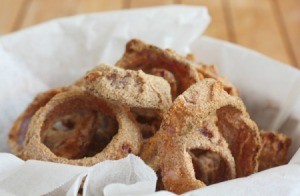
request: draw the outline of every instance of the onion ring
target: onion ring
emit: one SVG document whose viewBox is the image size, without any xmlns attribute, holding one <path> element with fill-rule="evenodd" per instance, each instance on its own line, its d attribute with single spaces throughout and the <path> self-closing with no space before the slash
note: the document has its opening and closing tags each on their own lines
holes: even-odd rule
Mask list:
<svg viewBox="0 0 300 196">
<path fill-rule="evenodd" d="M 209 130 L 209 133 L 214 135 L 208 138 L 206 134 L 202 134 L 198 131 L 193 131 L 181 136 L 170 136 L 174 134 L 167 130 L 162 129 L 165 134 L 162 134 L 163 143 L 159 148 L 159 153 L 161 165 L 162 176 L 162 180 L 165 188 L 168 190 L 179 194 L 206 186 L 201 180 L 196 179 L 195 172 L 192 161 L 192 157 L 189 153 L 197 153 L 200 155 L 206 152 L 213 152 L 219 155 L 226 166 L 223 171 L 224 172 L 217 174 L 221 176 L 222 180 L 227 180 L 231 179 L 235 177 L 235 163 L 227 144 L 223 137 L 220 135 L 217 129 L 213 130 Z M 164 124 L 163 126 L 169 126 Z"/>
<path fill-rule="evenodd" d="M 291 139 L 285 135 L 280 133 L 270 132 L 263 131 L 262 133 L 261 131 L 262 145 L 262 150 L 259 159 L 259 171 L 261 171 L 274 167 L 282 165 L 287 163 L 287 156 L 288 150 L 291 144 Z"/>
<path fill-rule="evenodd" d="M 166 81 L 160 77 L 149 75 L 141 71 L 126 70 L 116 67 L 104 65 L 101 65 L 88 72 L 85 78 L 84 86 L 88 92 L 92 93 L 96 96 L 104 99 L 114 103 L 126 105 L 130 107 L 161 109 L 168 108 L 171 104 L 170 84 Z"/>
<path fill-rule="evenodd" d="M 160 162 L 162 166 L 163 176 L 167 173 L 171 165 L 179 161 L 174 161 L 175 157 L 171 158 L 175 154 L 181 154 L 175 151 L 176 144 L 177 138 L 196 131 L 209 138 L 215 136 L 217 132 L 213 133 L 209 131 L 216 129 L 226 141 L 235 161 L 237 178 L 249 175 L 257 171 L 258 167 L 258 158 L 261 147 L 261 142 L 259 133 L 256 124 L 250 119 L 242 102 L 238 97 L 230 95 L 224 91 L 221 82 L 210 79 L 206 79 L 192 86 L 175 100 L 163 121 L 159 132 L 162 132 L 169 136 L 162 138 L 158 150 L 166 153 L 159 153 Z M 176 189 L 176 182 L 171 182 L 167 179 L 162 181 L 166 182 L 165 186 Z M 167 139 L 171 140 L 169 144 L 164 144 Z M 182 152 L 187 149 L 176 147 Z M 183 159 L 183 153 L 176 159 Z M 168 162 L 168 167 L 164 165 Z M 173 149 L 167 145 L 171 145 Z M 167 153 L 171 154 L 168 157 Z M 188 144 L 190 142 L 186 140 Z"/>
<path fill-rule="evenodd" d="M 197 72 L 194 67 L 194 62 L 190 61 L 184 57 L 177 54 L 173 51 L 169 49 L 163 50 L 153 45 L 147 44 L 137 39 L 133 39 L 126 44 L 126 50 L 123 56 L 115 65 L 127 69 L 138 70 L 142 70 L 146 73 L 150 73 L 153 68 L 157 68 L 166 70 L 170 72 L 174 75 L 177 85 L 177 96 L 183 92 L 193 84 L 199 81 Z"/>
<path fill-rule="evenodd" d="M 87 73 L 84 85 L 87 90 L 98 97 L 102 97 L 116 103 L 120 103 L 131 107 L 131 110 L 140 128 L 144 139 L 147 139 L 153 135 L 158 131 L 161 121 L 161 110 L 165 109 L 170 107 L 171 103 L 170 84 L 161 78 L 146 74 L 141 71 L 124 70 L 116 67 L 101 65 Z"/>
<path fill-rule="evenodd" d="M 137 126 L 133 121 L 128 108 L 112 105 L 84 91 L 75 90 L 57 94 L 46 105 L 36 112 L 31 121 L 29 126 L 24 148 L 22 155 L 24 159 L 33 159 L 49 161 L 68 164 L 90 166 L 105 160 L 114 160 L 126 157 L 129 153 L 138 154 L 142 142 L 141 135 Z M 41 137 L 42 133 L 52 120 L 78 111 L 84 111 L 105 113 L 106 115 L 113 116 L 118 121 L 119 127 L 118 133 L 113 138 L 111 142 L 99 153 L 92 157 L 86 157 L 78 159 L 69 159 L 57 156 L 41 142 Z M 80 144 L 75 144 L 75 148 L 80 147 Z"/>
</svg>

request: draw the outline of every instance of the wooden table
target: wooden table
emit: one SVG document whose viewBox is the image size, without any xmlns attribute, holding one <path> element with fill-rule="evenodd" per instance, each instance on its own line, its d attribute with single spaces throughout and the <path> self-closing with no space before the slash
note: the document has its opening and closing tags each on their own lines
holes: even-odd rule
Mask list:
<svg viewBox="0 0 300 196">
<path fill-rule="evenodd" d="M 176 4 L 201 5 L 207 6 L 212 18 L 212 22 L 205 34 L 242 45 L 255 50 L 278 60 L 300 68 L 300 0 L 0 0 L 0 36 L 44 21 L 55 18 L 85 13 L 124 9 L 150 6 Z"/>
</svg>

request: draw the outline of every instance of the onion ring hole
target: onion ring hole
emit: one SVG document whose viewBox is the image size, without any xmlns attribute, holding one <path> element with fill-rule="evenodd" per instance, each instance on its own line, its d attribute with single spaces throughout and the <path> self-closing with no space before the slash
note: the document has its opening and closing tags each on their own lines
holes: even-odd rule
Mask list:
<svg viewBox="0 0 300 196">
<path fill-rule="evenodd" d="M 159 130 L 162 119 L 161 115 L 159 114 L 159 110 L 152 109 L 146 108 L 131 108 L 131 112 L 132 112 L 141 130 L 142 135 L 143 139 L 147 139 L 151 137 Z"/>
<path fill-rule="evenodd" d="M 42 143 L 48 147 L 56 156 L 64 157 L 70 159 L 81 159 L 85 157 L 92 157 L 103 150 L 107 146 L 118 131 L 118 123 L 116 119 L 112 117 L 98 112 L 92 111 L 76 111 L 76 112 L 59 117 L 50 124 L 50 128 L 44 127 L 41 133 L 41 137 Z M 78 145 L 68 145 L 72 142 L 81 142 L 86 144 L 81 146 L 84 149 L 73 149 L 81 147 Z M 92 134 L 88 137 L 83 137 L 86 141 L 81 141 L 80 138 L 82 134 Z M 68 152 L 70 151 L 82 151 L 78 153 L 70 155 Z"/>
<path fill-rule="evenodd" d="M 193 149 L 188 151 L 191 156 L 196 179 L 199 180 L 203 182 L 207 185 L 209 185 L 224 181 L 229 179 L 226 175 L 228 172 L 228 166 L 227 168 L 225 161 L 218 154 L 208 150 Z"/>
</svg>

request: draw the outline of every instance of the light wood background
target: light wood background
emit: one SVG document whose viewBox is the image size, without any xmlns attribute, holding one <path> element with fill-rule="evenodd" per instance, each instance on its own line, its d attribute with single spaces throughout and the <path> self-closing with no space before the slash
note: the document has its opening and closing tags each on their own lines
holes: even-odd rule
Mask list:
<svg viewBox="0 0 300 196">
<path fill-rule="evenodd" d="M 84 13 L 98 12 L 112 10 L 117 10 L 131 8 L 175 4 L 202 5 L 209 7 L 208 8 L 213 21 L 205 33 L 207 35 L 239 44 L 255 50 L 280 61 L 290 64 L 293 66 L 300 68 L 300 0 L 0 0 L 0 36 L 33 25 L 55 18 L 74 15 Z"/>
</svg>

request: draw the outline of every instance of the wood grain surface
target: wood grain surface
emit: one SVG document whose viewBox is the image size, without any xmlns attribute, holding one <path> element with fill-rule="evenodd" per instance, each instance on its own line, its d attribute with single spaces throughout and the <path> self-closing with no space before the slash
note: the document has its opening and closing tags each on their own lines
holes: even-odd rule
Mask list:
<svg viewBox="0 0 300 196">
<path fill-rule="evenodd" d="M 198 5 L 207 6 L 213 21 L 204 34 L 214 37 L 236 43 L 255 50 L 280 61 L 291 65 L 300 68 L 300 0 L 200 0 L 0 0 L 0 36 L 49 20 L 61 17 L 85 13 L 89 13 L 143 7 L 177 4 Z"/>
</svg>

